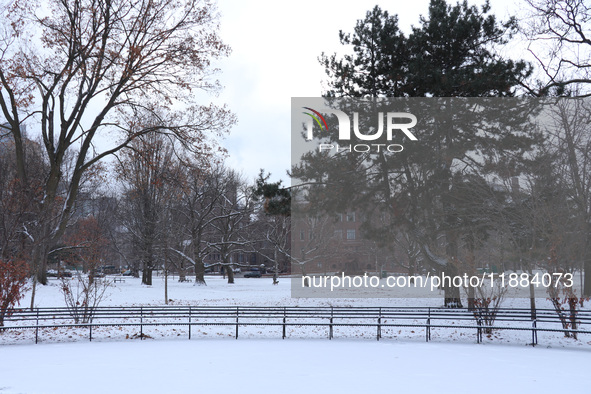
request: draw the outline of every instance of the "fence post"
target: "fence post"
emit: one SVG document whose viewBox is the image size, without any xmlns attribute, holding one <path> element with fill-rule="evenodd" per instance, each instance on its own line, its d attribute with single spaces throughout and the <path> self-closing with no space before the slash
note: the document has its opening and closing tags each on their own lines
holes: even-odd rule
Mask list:
<svg viewBox="0 0 591 394">
<path fill-rule="evenodd" d="M 189 306 L 189 326 L 188 330 L 189 336 L 189 340 L 191 340 L 191 330 L 192 324 L 191 326 L 192 321 L 191 316 L 191 306 Z"/>
<path fill-rule="evenodd" d="M 140 340 L 143 340 L 143 307 L 140 307 Z"/>
<path fill-rule="evenodd" d="M 329 339 L 330 341 L 333 337 L 333 318 L 334 310 L 332 305 L 331 308 L 331 314 L 329 322 Z"/>
<path fill-rule="evenodd" d="M 39 309 L 37 306 L 36 323 L 35 338 L 35 342 L 36 344 L 38 343 L 38 339 L 39 321 Z"/>
<path fill-rule="evenodd" d="M 286 337 L 286 307 L 284 307 L 283 323 L 282 332 L 282 339 L 285 339 Z"/>
<path fill-rule="evenodd" d="M 382 309 L 380 306 L 379 311 L 378 319 L 377 334 L 377 340 L 379 341 L 381 337 L 381 313 Z"/>
<path fill-rule="evenodd" d="M 532 322 L 532 346 L 538 345 L 536 344 L 538 343 L 537 336 L 537 319 L 534 319 Z"/>
<path fill-rule="evenodd" d="M 236 320 L 235 335 L 235 339 L 238 339 L 238 332 L 239 314 L 239 307 L 236 307 Z"/>
<path fill-rule="evenodd" d="M 431 340 L 430 329 L 430 306 L 428 309 L 428 314 L 426 328 L 426 342 L 429 342 L 430 338 Z"/>
<path fill-rule="evenodd" d="M 92 341 L 92 323 L 89 323 L 89 341 Z"/>
<path fill-rule="evenodd" d="M 478 318 L 477 321 L 477 343 L 481 343 L 482 341 L 482 330 L 481 326 L 482 322 L 482 319 Z"/>
</svg>

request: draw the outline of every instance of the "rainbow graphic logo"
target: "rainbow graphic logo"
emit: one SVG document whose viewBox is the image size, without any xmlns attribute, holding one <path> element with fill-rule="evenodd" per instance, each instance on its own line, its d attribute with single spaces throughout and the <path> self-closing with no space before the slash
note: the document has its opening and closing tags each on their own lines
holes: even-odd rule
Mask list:
<svg viewBox="0 0 591 394">
<path fill-rule="evenodd" d="M 326 122 L 323 116 L 317 111 L 309 107 L 303 107 L 303 108 L 312 112 L 313 113 L 306 112 L 302 112 L 305 114 L 309 116 L 316 121 L 320 128 L 321 131 L 323 129 L 322 124 L 323 122 L 324 126 L 325 129 L 328 133 L 328 127 Z M 321 124 L 320 119 L 322 122 L 322 123 Z"/>
</svg>

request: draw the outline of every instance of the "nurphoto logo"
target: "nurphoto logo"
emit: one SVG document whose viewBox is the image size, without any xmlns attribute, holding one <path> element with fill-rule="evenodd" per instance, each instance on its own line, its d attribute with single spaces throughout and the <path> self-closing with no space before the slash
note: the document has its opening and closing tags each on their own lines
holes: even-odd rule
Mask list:
<svg viewBox="0 0 591 394">
<path fill-rule="evenodd" d="M 400 112 L 377 112 L 377 119 L 378 126 L 375 130 L 370 130 L 371 134 L 365 134 L 360 131 L 359 123 L 359 112 L 353 112 L 353 122 L 351 122 L 350 117 L 343 111 L 330 108 L 324 108 L 317 110 L 310 107 L 303 107 L 306 111 L 302 113 L 309 116 L 306 120 L 306 140 L 310 141 L 314 139 L 314 125 L 317 124 L 321 137 L 328 136 L 329 130 L 326 120 L 322 113 L 336 115 L 338 122 L 338 141 L 351 142 L 351 129 L 356 140 L 363 141 L 375 141 L 382 138 L 385 128 L 387 141 L 392 141 L 395 135 L 401 132 L 411 141 L 418 141 L 417 137 L 409 130 L 418 124 L 416 116 L 410 113 Z M 331 150 L 338 152 L 346 151 L 351 152 L 368 152 L 374 150 L 378 152 L 382 150 L 392 152 L 400 152 L 404 149 L 402 145 L 398 144 L 386 144 L 382 143 L 364 144 L 351 144 L 342 146 L 338 144 L 330 143 L 321 143 L 318 148 L 320 151 Z"/>
</svg>

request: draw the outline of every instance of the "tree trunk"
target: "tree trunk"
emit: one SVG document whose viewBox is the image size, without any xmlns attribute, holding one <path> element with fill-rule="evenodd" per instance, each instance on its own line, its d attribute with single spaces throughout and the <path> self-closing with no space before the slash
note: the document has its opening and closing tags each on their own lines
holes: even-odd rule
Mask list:
<svg viewBox="0 0 591 394">
<path fill-rule="evenodd" d="M 275 247 L 274 250 L 274 266 L 273 281 L 273 285 L 277 285 L 279 283 L 277 278 L 278 266 L 279 268 L 278 260 L 278 256 L 277 247 Z"/>
<path fill-rule="evenodd" d="M 467 271 L 469 275 L 476 275 L 477 271 L 476 271 L 475 240 L 472 234 L 469 234 L 467 238 L 467 246 L 468 252 L 466 260 L 467 264 Z M 475 308 L 475 290 L 473 286 L 468 286 L 468 300 L 467 298 L 468 306 L 468 310 L 473 311 Z"/>
<path fill-rule="evenodd" d="M 584 258 L 584 282 L 582 296 L 585 297 L 591 297 L 591 223 L 587 223 L 587 239 Z"/>
<path fill-rule="evenodd" d="M 165 286 L 164 292 L 165 304 L 168 305 L 168 271 L 165 267 L 164 271 L 165 279 Z"/>
<path fill-rule="evenodd" d="M 442 289 L 444 289 L 444 306 L 447 308 L 462 308 L 463 306 L 461 300 L 459 288 L 452 286 L 446 286 Z"/>
<path fill-rule="evenodd" d="M 152 285 L 152 269 L 147 263 L 143 270 L 142 275 L 142 284 L 150 286 Z"/>
<path fill-rule="evenodd" d="M 47 259 L 42 256 L 38 256 L 38 258 L 34 263 L 34 264 L 37 268 L 36 267 L 37 275 L 37 282 L 43 285 L 47 285 Z"/>
<path fill-rule="evenodd" d="M 304 278 L 304 287 L 310 287 L 310 284 L 308 278 L 306 278 L 305 269 L 304 271 L 304 267 L 302 264 L 301 268 L 302 272 L 302 276 Z"/>
<path fill-rule="evenodd" d="M 234 284 L 234 275 L 233 268 L 230 264 L 230 266 L 224 266 L 225 270 L 227 273 L 228 280 L 228 284 Z"/>
<path fill-rule="evenodd" d="M 453 278 L 453 277 L 457 276 L 458 272 L 457 268 L 454 263 L 450 258 L 443 259 L 438 257 L 431 253 L 427 245 L 419 241 L 419 245 L 423 254 L 426 258 L 427 262 L 431 264 L 435 268 L 438 275 L 445 274 L 445 278 L 450 277 L 452 280 L 443 280 L 440 286 L 444 291 L 444 306 L 450 308 L 462 308 L 462 305 L 460 295 L 460 288 L 453 286 Z M 448 254 L 450 249 L 448 243 Z"/>
<path fill-rule="evenodd" d="M 204 264 L 203 260 L 199 258 L 195 258 L 194 260 L 196 264 L 195 265 L 195 284 L 200 285 L 206 285 L 206 282 L 204 278 L 205 270 Z"/>
<path fill-rule="evenodd" d="M 164 271 L 165 281 L 164 292 L 165 304 L 168 305 L 168 269 L 166 247 L 164 255 Z"/>
<path fill-rule="evenodd" d="M 34 273 L 37 279 L 37 282 L 43 285 L 47 285 L 47 257 L 49 250 L 48 243 L 42 240 L 37 242 L 33 245 L 32 256 L 32 264 Z M 38 235 L 38 238 L 45 237 L 45 234 L 41 235 Z"/>
<path fill-rule="evenodd" d="M 442 286 L 444 293 L 444 306 L 447 308 L 462 308 L 463 306 L 461 300 L 460 290 L 459 287 L 454 286 L 453 283 L 448 283 L 445 280 Z M 458 271 L 456 267 L 450 264 L 446 268 L 445 275 L 453 278 L 458 275 Z"/>
<path fill-rule="evenodd" d="M 529 289 L 530 297 L 530 315 L 532 320 L 536 319 L 536 310 L 535 293 L 534 284 L 530 281 L 533 276 L 532 272 L 531 267 L 529 267 L 528 272 L 530 279 Z"/>
<path fill-rule="evenodd" d="M 447 244 L 446 248 L 449 262 L 445 268 L 445 274 L 453 279 L 457 275 L 459 271 L 456 265 L 458 252 L 457 240 L 458 236 L 457 232 L 453 230 L 446 231 Z M 463 306 L 461 300 L 460 289 L 451 283 L 444 283 L 443 290 L 444 288 L 444 306 L 448 308 L 462 308 Z"/>
<path fill-rule="evenodd" d="M 575 331 L 578 329 L 577 324 L 577 312 L 578 298 L 574 297 L 570 297 L 569 299 L 568 297 L 568 302 L 570 314 L 569 318 L 570 320 L 570 327 L 573 331 L 571 333 L 573 338 L 577 340 L 577 334 Z"/>
<path fill-rule="evenodd" d="M 475 308 L 475 291 L 474 287 L 470 286 L 468 286 L 468 309 L 469 311 L 473 311 Z"/>
<path fill-rule="evenodd" d="M 31 312 L 34 308 L 34 305 L 36 293 L 37 281 L 37 277 L 35 273 L 33 273 L 32 283 L 31 298 L 30 306 Z"/>
</svg>

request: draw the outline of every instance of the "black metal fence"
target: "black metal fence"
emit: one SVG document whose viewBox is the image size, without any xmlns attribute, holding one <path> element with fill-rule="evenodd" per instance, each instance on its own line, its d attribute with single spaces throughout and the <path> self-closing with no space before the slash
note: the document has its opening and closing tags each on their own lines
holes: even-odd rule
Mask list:
<svg viewBox="0 0 591 394">
<path fill-rule="evenodd" d="M 334 338 L 336 327 L 365 327 L 373 332 L 377 340 L 382 339 L 385 328 L 425 328 L 425 341 L 431 340 L 431 331 L 439 329 L 452 329 L 473 332 L 478 343 L 482 342 L 484 333 L 498 330 L 531 331 L 531 345 L 538 345 L 538 332 L 566 333 L 570 335 L 591 334 L 587 328 L 591 323 L 591 310 L 579 310 L 575 317 L 566 312 L 560 317 L 553 309 L 537 309 L 534 315 L 530 309 L 505 308 L 497 310 L 493 324 L 485 313 L 466 309 L 454 309 L 423 307 L 268 307 L 246 306 L 151 306 L 147 307 L 99 307 L 94 309 L 89 323 L 76 323 L 67 308 L 48 308 L 18 309 L 6 320 L 0 331 L 13 330 L 35 330 L 35 344 L 39 341 L 43 329 L 67 329 L 82 328 L 88 330 L 88 340 L 93 340 L 93 329 L 100 327 L 138 327 L 140 331 L 139 337 L 144 339 L 144 328 L 158 326 L 188 326 L 188 339 L 192 337 L 192 329 L 197 326 L 232 326 L 235 339 L 239 337 L 241 327 L 255 326 L 276 327 L 282 338 L 287 338 L 287 327 L 326 327 L 328 339 Z M 563 322 L 569 322 L 569 326 L 564 327 Z"/>
</svg>

